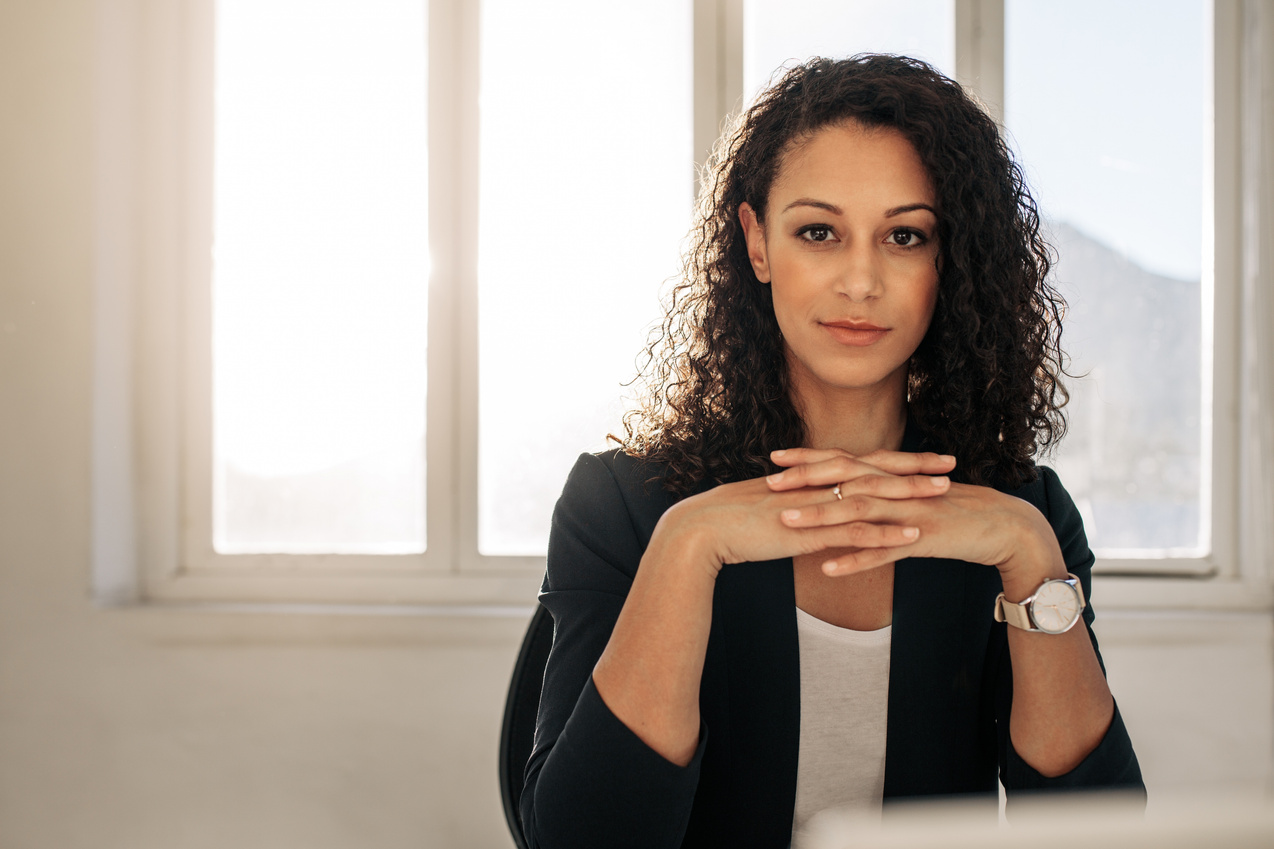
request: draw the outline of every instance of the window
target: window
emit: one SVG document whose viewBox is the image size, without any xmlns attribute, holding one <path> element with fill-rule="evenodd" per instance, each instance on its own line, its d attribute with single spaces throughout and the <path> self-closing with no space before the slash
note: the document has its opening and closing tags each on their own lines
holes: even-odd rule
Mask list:
<svg viewBox="0 0 1274 849">
<path fill-rule="evenodd" d="M 1093 370 L 1077 390 L 1072 441 L 1056 462 L 1086 511 L 1107 573 L 1214 575 L 1191 585 L 1191 605 L 1250 598 L 1254 578 L 1238 561 L 1238 443 L 1249 435 L 1227 411 L 1240 403 L 1259 426 L 1268 408 L 1238 399 L 1237 381 L 1255 367 L 1239 342 L 1253 333 L 1237 306 L 1247 280 L 1242 250 L 1261 250 L 1262 229 L 1243 216 L 1238 168 L 1262 168 L 1259 141 L 1239 143 L 1260 114 L 1235 55 L 1261 56 L 1243 40 L 1235 8 L 1191 0 L 1156 9 L 1155 43 L 1127 35 L 1140 7 L 1055 9 L 1009 0 L 911 0 L 881 15 L 871 3 L 814 3 L 794 19 L 783 5 L 755 0 L 683 0 L 622 4 L 377 0 L 341 22 L 339 2 L 299 16 L 286 0 L 188 0 L 173 4 L 123 5 L 101 35 L 103 242 L 99 328 L 95 578 L 99 596 L 179 601 L 527 604 L 538 586 L 551 504 L 573 459 L 619 426 L 623 391 L 690 219 L 695 161 L 702 162 L 724 119 L 785 60 L 879 49 L 919 54 L 962 80 L 1007 124 L 1064 252 L 1061 279 L 1105 280 L 1081 264 L 1094 257 L 1173 307 L 1132 301 L 1146 344 L 1189 359 L 1176 383 L 1114 362 L 1116 343 L 1091 289 L 1072 293 L 1076 368 Z M 1076 181 L 1056 143 L 1097 114 L 1127 118 L 1122 88 L 1073 73 L 1074 42 L 1061 57 L 1040 37 L 1065 24 L 1101 54 L 1174 44 L 1173 63 L 1153 76 L 1172 85 L 1177 104 L 1170 126 L 1131 121 L 1132 141 L 1086 147 L 1082 178 L 1110 177 L 1095 187 Z M 1116 602 L 1153 604 L 1184 597 L 1174 584 L 1110 577 Z M 237 147 L 251 164 L 266 148 L 261 129 L 286 151 L 279 166 L 235 174 L 224 158 Z M 1135 222 L 1111 215 L 1114 189 L 1152 198 Z M 1109 438 L 1166 424 L 1134 460 Z M 338 510 L 305 503 L 317 485 L 337 494 Z M 280 68 L 232 76 L 255 52 Z M 250 11 L 267 29 L 251 22 L 239 37 L 225 27 Z M 264 250 L 271 272 L 262 275 L 247 249 Z M 287 179 L 301 202 L 289 209 L 280 198 Z M 291 123 L 303 127 L 300 144 L 277 134 Z M 331 211 L 317 212 L 339 187 L 349 192 Z M 277 268 L 292 265 L 302 282 L 282 283 Z M 298 362 L 318 367 L 304 378 L 286 371 Z M 377 30 L 386 40 L 355 60 Z M 329 165 L 340 158 L 354 166 L 344 177 Z M 1145 398 L 1123 405 L 1126 385 Z M 1195 174 L 1171 185 L 1158 174 Z M 1120 404 L 1093 404 L 1115 389 Z M 1134 134 L 1155 126 L 1153 145 Z M 253 525 L 274 513 L 272 531 Z"/>
<path fill-rule="evenodd" d="M 1206 0 L 1180 0 L 1172 3 L 1042 4 L 1012 0 L 1006 4 L 1005 119 L 1011 143 L 1018 149 L 1060 259 L 1053 273 L 1069 304 L 1063 335 L 1078 379 L 1068 381 L 1072 430 L 1055 462 L 1080 507 L 1092 546 L 1109 558 L 1200 561 L 1210 553 L 1210 456 L 1201 449 L 1212 398 L 1204 396 L 1204 318 L 1210 313 L 1212 268 L 1204 265 L 1205 238 L 1210 243 L 1213 223 L 1204 201 L 1204 178 L 1213 166 L 1205 140 L 1213 131 L 1211 84 L 1212 4 Z M 1135 81 L 1136 97 L 1110 80 Z"/>
<path fill-rule="evenodd" d="M 541 5 L 508 0 L 485 0 L 482 6 L 479 223 L 478 230 L 478 549 L 486 557 L 514 555 L 544 557 L 551 508 L 579 452 L 606 448 L 606 434 L 620 431 L 622 383 L 633 376 L 635 358 L 659 312 L 658 285 L 678 271 L 678 247 L 689 227 L 693 196 L 691 5 L 685 0 L 613 4 L 576 0 Z"/>
<path fill-rule="evenodd" d="M 218 0 L 215 11 L 212 266 L 212 541 L 216 554 L 304 553 L 419 554 L 426 550 L 425 457 L 428 243 L 426 4 L 415 0 L 317 5 L 296 0 Z"/>
</svg>

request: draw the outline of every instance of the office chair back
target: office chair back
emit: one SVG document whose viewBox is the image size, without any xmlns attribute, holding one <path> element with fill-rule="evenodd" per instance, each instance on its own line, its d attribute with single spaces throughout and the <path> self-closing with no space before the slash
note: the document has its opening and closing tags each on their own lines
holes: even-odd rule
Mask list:
<svg viewBox="0 0 1274 849">
<path fill-rule="evenodd" d="M 499 782 L 506 821 L 518 849 L 528 849 L 519 813 L 519 802 L 524 783 L 525 768 L 531 754 L 544 672 L 553 637 L 553 620 L 547 609 L 537 604 L 521 646 L 511 679 L 504 712 L 499 752 Z"/>
</svg>

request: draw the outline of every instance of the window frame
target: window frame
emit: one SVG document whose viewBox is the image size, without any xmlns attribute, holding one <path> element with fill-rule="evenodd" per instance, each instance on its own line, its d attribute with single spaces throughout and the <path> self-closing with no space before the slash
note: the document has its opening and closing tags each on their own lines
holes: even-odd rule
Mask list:
<svg viewBox="0 0 1274 849">
<path fill-rule="evenodd" d="M 219 555 L 211 549 L 210 240 L 213 0 L 161 3 L 142 0 L 98 0 L 97 113 L 97 254 L 95 262 L 93 593 L 101 603 L 511 605 L 531 604 L 543 573 L 544 557 L 483 556 L 478 549 L 478 293 L 477 289 L 479 4 L 462 0 L 430 0 L 428 29 L 430 184 L 429 398 L 426 457 L 428 551 L 423 555 Z M 1104 606 L 1269 609 L 1274 603 L 1269 562 L 1274 546 L 1261 511 L 1274 504 L 1270 483 L 1274 344 L 1261 338 L 1261 316 L 1274 316 L 1270 267 L 1271 163 L 1261 105 L 1272 78 L 1274 13 L 1260 5 L 1217 2 L 1214 9 L 1215 126 L 1212 182 L 1214 274 L 1204 337 L 1214 414 L 1203 438 L 1211 459 L 1212 552 L 1208 558 L 1099 559 Z M 705 161 L 725 119 L 743 100 L 743 0 L 693 0 L 694 146 L 698 163 Z M 955 0 L 956 75 L 1001 121 L 1004 81 L 1004 0 Z M 1257 460 L 1240 468 L 1240 445 Z"/>
</svg>

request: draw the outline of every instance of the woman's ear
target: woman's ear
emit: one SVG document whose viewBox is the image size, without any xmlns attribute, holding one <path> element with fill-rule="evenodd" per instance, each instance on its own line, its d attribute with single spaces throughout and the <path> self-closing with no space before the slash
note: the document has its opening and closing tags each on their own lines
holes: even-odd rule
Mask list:
<svg viewBox="0 0 1274 849">
<path fill-rule="evenodd" d="M 740 222 L 743 228 L 748 249 L 748 254 L 757 279 L 763 283 L 771 283 L 771 278 L 766 249 L 764 228 L 758 220 L 754 210 L 747 202 L 740 204 L 739 212 Z"/>
</svg>

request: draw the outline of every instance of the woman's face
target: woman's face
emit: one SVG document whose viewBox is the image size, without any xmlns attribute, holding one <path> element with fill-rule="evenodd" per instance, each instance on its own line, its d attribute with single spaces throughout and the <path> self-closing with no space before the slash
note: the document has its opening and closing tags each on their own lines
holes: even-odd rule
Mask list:
<svg viewBox="0 0 1274 849">
<path fill-rule="evenodd" d="M 932 184 L 914 148 L 898 131 L 888 128 L 867 129 L 855 121 L 826 127 L 786 155 L 769 193 L 766 223 L 760 226 L 751 207 L 745 203 L 739 210 L 753 267 L 759 280 L 771 285 L 775 312 L 782 335 L 796 393 L 873 389 L 905 394 L 907 362 L 927 331 L 934 309 L 938 284 L 936 199 Z"/>
</svg>

